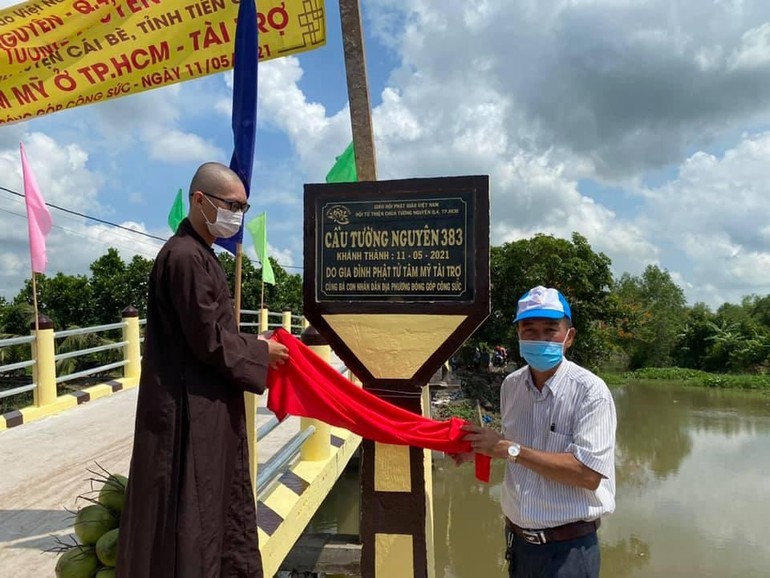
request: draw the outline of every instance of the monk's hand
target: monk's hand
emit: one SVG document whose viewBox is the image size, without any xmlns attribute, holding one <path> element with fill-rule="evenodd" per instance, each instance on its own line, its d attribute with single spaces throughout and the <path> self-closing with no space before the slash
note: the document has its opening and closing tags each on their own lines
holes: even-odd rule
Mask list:
<svg viewBox="0 0 770 578">
<path fill-rule="evenodd" d="M 494 450 L 499 449 L 499 445 L 503 438 L 499 432 L 487 427 L 482 427 L 469 424 L 462 426 L 462 430 L 469 433 L 463 437 L 463 441 L 471 442 L 471 446 L 474 452 L 493 457 L 498 453 Z"/>
<path fill-rule="evenodd" d="M 463 452 L 465 453 L 453 454 L 449 454 L 449 457 L 452 459 L 456 466 L 459 466 L 463 464 L 474 460 L 475 452 Z"/>
<path fill-rule="evenodd" d="M 288 358 L 288 349 L 285 345 L 281 344 L 276 341 L 260 336 L 260 339 L 266 341 L 268 348 L 268 363 L 271 368 L 276 369 L 284 364 Z"/>
</svg>

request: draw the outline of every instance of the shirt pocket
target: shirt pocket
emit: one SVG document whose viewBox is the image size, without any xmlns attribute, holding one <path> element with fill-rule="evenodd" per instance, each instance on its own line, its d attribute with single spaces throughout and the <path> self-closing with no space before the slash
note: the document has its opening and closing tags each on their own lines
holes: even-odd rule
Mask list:
<svg viewBox="0 0 770 578">
<path fill-rule="evenodd" d="M 568 446 L 573 442 L 573 436 L 550 431 L 549 431 L 546 440 L 546 451 L 553 453 L 566 453 Z"/>
</svg>

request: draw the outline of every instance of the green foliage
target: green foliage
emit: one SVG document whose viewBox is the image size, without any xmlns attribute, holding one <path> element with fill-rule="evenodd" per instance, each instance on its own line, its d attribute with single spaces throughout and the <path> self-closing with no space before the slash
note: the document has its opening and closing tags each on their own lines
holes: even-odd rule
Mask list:
<svg viewBox="0 0 770 578">
<path fill-rule="evenodd" d="M 147 288 L 153 261 L 136 255 L 127 265 L 121 258 L 115 248 L 109 248 L 107 253 L 90 264 L 91 276 L 57 274 L 53 277 L 37 275 L 38 310 L 52 320 L 56 330 L 112 323 L 120 321 L 122 310 L 129 305 L 135 307 L 143 316 L 146 312 Z M 33 317 L 33 300 L 31 280 L 27 280 L 24 286 L 9 305 L 0 304 L 0 332 L 18 335 L 28 334 Z"/>
<path fill-rule="evenodd" d="M 112 323 L 120 320 L 122 310 L 128 306 L 134 306 L 142 317 L 146 312 L 148 283 L 153 261 L 135 255 L 128 264 L 122 260 L 116 249 L 110 248 L 107 253 L 92 263 L 90 284 L 92 297 L 92 306 L 98 319 L 95 323 Z"/>
<path fill-rule="evenodd" d="M 302 279 L 300 275 L 287 273 L 274 259 L 270 257 L 275 279 L 275 285 L 264 284 L 264 303 L 270 311 L 279 312 L 288 308 L 295 314 L 299 314 L 302 310 Z M 256 268 L 248 258 L 244 256 L 242 263 L 242 270 L 241 279 L 242 285 L 241 310 L 256 310 L 260 308 L 262 293 L 261 268 Z M 229 282 L 231 290 L 234 295 L 235 263 L 235 257 L 229 253 L 221 252 L 219 257 Z"/>
<path fill-rule="evenodd" d="M 608 385 L 613 386 L 625 385 L 632 381 L 648 381 L 675 382 L 695 386 L 703 386 L 713 388 L 763 390 L 770 390 L 770 374 L 735 374 L 713 373 L 694 369 L 675 367 L 665 368 L 644 368 L 624 373 L 602 373 L 602 377 Z"/>
<path fill-rule="evenodd" d="M 574 232 L 571 241 L 544 235 L 537 235 L 530 239 L 507 243 L 499 247 L 492 247 L 490 263 L 492 311 L 490 317 L 475 336 L 475 340 L 505 345 L 516 359 L 518 353 L 516 331 L 513 323 L 518 299 L 530 288 L 539 285 L 557 288 L 563 293 L 571 305 L 577 336 L 570 354 L 571 359 L 587 367 L 596 367 L 610 354 L 611 345 L 607 328 L 613 325 L 619 313 L 616 300 L 610 292 L 613 282 L 610 266 L 611 261 L 605 254 L 594 252 L 585 238 Z"/>
<path fill-rule="evenodd" d="M 16 302 L 16 300 L 11 303 L 6 303 L 0 313 L 0 333 L 7 337 L 25 335 L 29 333 L 30 329 L 30 324 L 34 316 L 34 310 L 32 305 L 23 301 Z M 0 349 L 0 356 L 4 350 L 11 348 Z M 6 363 L 11 363 L 11 361 L 6 361 Z"/>
<path fill-rule="evenodd" d="M 660 368 L 656 367 L 637 369 L 629 374 L 635 379 L 650 379 L 676 381 L 685 381 L 702 379 L 709 374 L 699 370 L 685 368 L 673 367 Z"/>
<path fill-rule="evenodd" d="M 685 315 L 683 324 L 680 328 L 675 340 L 673 355 L 675 363 L 680 367 L 695 368 L 704 368 L 706 360 L 709 354 L 709 341 L 713 331 L 715 316 L 704 303 L 696 303 L 692 308 L 688 309 Z"/>
<path fill-rule="evenodd" d="M 37 276 L 38 310 L 52 320 L 56 329 L 62 329 L 73 326 L 80 327 L 94 324 L 95 312 L 91 303 L 92 293 L 88 278 L 81 275 L 74 276 L 57 273 L 53 278 L 42 275 Z M 14 299 L 13 303 L 26 309 L 30 313 L 25 321 L 23 331 L 18 334 L 27 334 L 33 321 L 33 297 L 31 280 L 27 280 L 24 287 Z M 23 328 L 17 326 L 13 329 L 18 330 Z"/>
<path fill-rule="evenodd" d="M 756 375 L 705 374 L 702 379 L 702 385 L 707 387 L 733 389 L 762 390 L 766 390 L 770 391 L 770 375 L 764 374 Z"/>
<path fill-rule="evenodd" d="M 618 344 L 628 355 L 630 370 L 642 367 L 666 367 L 671 365 L 674 346 L 686 316 L 686 302 L 683 291 L 673 280 L 668 272 L 650 264 L 639 278 L 625 274 L 616 282 L 614 290 L 623 312 L 622 320 L 618 325 Z"/>
</svg>

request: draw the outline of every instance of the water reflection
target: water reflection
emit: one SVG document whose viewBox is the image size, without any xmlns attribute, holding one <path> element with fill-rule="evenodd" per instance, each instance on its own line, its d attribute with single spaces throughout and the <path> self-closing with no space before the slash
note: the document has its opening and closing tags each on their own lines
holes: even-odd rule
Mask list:
<svg viewBox="0 0 770 578">
<path fill-rule="evenodd" d="M 650 546 L 637 536 L 630 536 L 629 538 L 623 539 L 611 544 L 607 544 L 606 540 L 602 539 L 601 549 L 602 567 L 602 575 L 615 578 L 625 578 L 633 575 L 650 562 Z"/>
<path fill-rule="evenodd" d="M 608 518 L 601 532 L 603 547 L 603 576 L 654 577 L 757 577 L 770 575 L 770 548 L 763 538 L 765 521 L 770 515 L 770 485 L 768 481 L 770 452 L 770 397 L 760 394 L 684 387 L 670 384 L 635 383 L 615 393 L 618 417 L 617 472 L 617 512 Z"/>
<path fill-rule="evenodd" d="M 434 473 L 434 512 L 437 576 L 448 578 L 474 577 L 503 575 L 504 563 L 504 528 L 499 499 L 500 485 L 481 484 L 475 479 L 472 467 L 456 468 L 450 460 L 436 461 L 438 467 Z M 495 464 L 491 479 L 501 480 L 502 476 L 502 464 Z"/>
<path fill-rule="evenodd" d="M 616 462 L 618 485 L 642 486 L 652 479 L 662 479 L 676 473 L 682 461 L 691 452 L 692 444 L 686 418 L 690 410 L 688 397 L 683 398 L 670 388 L 636 385 L 623 388 L 615 393 L 615 400 L 618 420 Z"/>
</svg>

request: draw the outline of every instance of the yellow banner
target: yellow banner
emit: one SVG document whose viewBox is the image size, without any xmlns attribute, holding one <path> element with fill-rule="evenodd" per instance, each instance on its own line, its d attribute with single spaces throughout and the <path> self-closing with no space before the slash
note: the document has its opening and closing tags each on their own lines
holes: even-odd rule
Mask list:
<svg viewBox="0 0 770 578">
<path fill-rule="evenodd" d="M 0 125 L 83 105 L 107 100 L 231 69 L 239 0 L 31 0 L 0 11 Z M 259 0 L 257 4 L 259 39 L 257 58 L 265 60 L 314 49 L 324 44 L 326 39 L 324 0 Z"/>
</svg>

